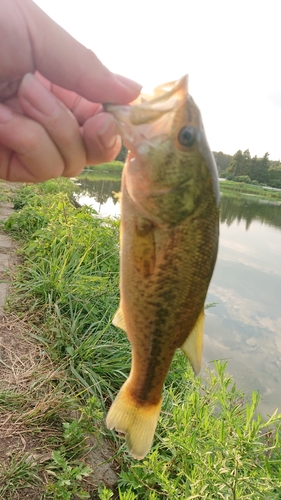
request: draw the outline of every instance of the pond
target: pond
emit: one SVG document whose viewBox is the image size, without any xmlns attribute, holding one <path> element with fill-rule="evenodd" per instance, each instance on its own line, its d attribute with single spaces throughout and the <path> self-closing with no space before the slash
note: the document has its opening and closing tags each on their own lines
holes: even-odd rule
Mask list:
<svg viewBox="0 0 281 500">
<path fill-rule="evenodd" d="M 216 266 L 207 297 L 207 303 L 216 303 L 215 307 L 206 310 L 206 317 L 204 343 L 204 363 L 209 363 L 215 359 L 228 359 L 228 372 L 233 375 L 238 386 L 248 393 L 252 390 L 258 390 L 262 395 L 262 401 L 259 408 L 263 415 L 271 413 L 278 407 L 281 412 L 281 236 L 281 205 L 276 202 L 270 202 L 244 195 L 222 195 L 221 206 L 221 220 L 219 252 Z M 90 180 L 80 176 L 79 183 L 83 193 L 80 198 L 80 203 L 90 205 L 103 215 L 120 215 L 119 204 L 113 193 L 120 191 L 120 179 L 108 178 Z"/>
</svg>

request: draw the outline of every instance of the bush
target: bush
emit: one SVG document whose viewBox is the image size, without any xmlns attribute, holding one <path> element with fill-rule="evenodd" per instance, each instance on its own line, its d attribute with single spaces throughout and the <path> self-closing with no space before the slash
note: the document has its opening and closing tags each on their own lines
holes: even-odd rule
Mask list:
<svg viewBox="0 0 281 500">
<path fill-rule="evenodd" d="M 271 180 L 270 185 L 272 187 L 276 188 L 281 189 L 281 179 L 274 179 L 276 180 Z"/>
<path fill-rule="evenodd" d="M 249 176 L 247 175 L 240 175 L 242 176 L 237 176 L 232 180 L 235 180 L 237 182 L 241 182 L 249 184 L 251 183 L 251 180 Z"/>
</svg>

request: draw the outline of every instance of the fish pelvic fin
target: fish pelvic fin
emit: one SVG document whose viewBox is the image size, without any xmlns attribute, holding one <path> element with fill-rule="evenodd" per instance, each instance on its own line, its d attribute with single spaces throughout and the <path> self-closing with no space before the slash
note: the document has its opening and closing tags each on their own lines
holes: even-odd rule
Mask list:
<svg viewBox="0 0 281 500">
<path fill-rule="evenodd" d="M 114 316 L 112 322 L 113 325 L 125 331 L 126 333 L 126 325 L 125 321 L 121 304 L 120 303 L 119 307 Z"/>
<path fill-rule="evenodd" d="M 136 459 L 142 460 L 149 451 L 151 447 L 161 408 L 162 400 L 157 404 L 149 405 L 147 403 L 143 405 L 134 401 L 128 389 L 129 385 L 129 378 L 121 388 L 107 415 L 106 424 L 109 429 L 114 429 L 118 432 L 125 433 L 126 442 L 129 453 Z"/>
<path fill-rule="evenodd" d="M 201 369 L 202 359 L 203 344 L 204 322 L 204 307 L 199 315 L 195 325 L 193 329 L 183 344 L 182 343 L 181 349 L 184 353 L 190 362 L 195 374 L 199 373 Z"/>
</svg>

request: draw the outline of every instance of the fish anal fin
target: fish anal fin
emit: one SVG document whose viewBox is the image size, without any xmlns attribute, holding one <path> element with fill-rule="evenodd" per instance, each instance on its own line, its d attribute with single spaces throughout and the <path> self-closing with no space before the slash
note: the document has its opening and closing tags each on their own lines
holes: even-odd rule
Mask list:
<svg viewBox="0 0 281 500">
<path fill-rule="evenodd" d="M 134 401 L 130 394 L 129 387 L 130 383 L 129 378 L 121 388 L 107 415 L 106 424 L 109 429 L 114 429 L 118 432 L 124 433 L 129 453 L 135 458 L 140 460 L 144 458 L 149 451 L 151 447 L 161 408 L 162 400 L 157 404 L 150 405 L 146 404 L 142 405 Z"/>
<path fill-rule="evenodd" d="M 132 254 L 134 262 L 135 267 L 142 275 L 145 279 L 153 273 L 155 265 L 155 248 L 154 227 L 150 221 L 146 221 L 145 219 L 137 220 L 133 237 Z"/>
<path fill-rule="evenodd" d="M 204 310 L 203 308 L 199 315 L 195 325 L 193 329 L 186 339 L 180 348 L 184 353 L 188 359 L 191 364 L 194 371 L 197 375 L 201 370 L 202 358 L 203 344 L 204 322 Z"/>
<path fill-rule="evenodd" d="M 119 328 L 120 328 L 126 332 L 126 325 L 124 317 L 123 312 L 121 305 L 119 305 L 119 307 L 114 316 L 112 322 L 113 325 Z"/>
</svg>

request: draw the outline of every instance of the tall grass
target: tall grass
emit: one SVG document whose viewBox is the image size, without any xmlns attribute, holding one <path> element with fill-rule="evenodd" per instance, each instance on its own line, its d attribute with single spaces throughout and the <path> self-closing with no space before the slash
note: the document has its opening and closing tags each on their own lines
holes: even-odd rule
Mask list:
<svg viewBox="0 0 281 500">
<path fill-rule="evenodd" d="M 44 334 L 54 358 L 67 361 L 74 379 L 82 383 L 89 393 L 103 395 L 105 390 L 115 390 L 123 382 L 129 367 L 129 344 L 121 350 L 124 334 L 117 331 L 111 324 L 111 320 L 118 306 L 119 274 L 118 270 L 119 254 L 119 220 L 99 218 L 93 210 L 87 207 L 77 210 L 71 203 L 65 193 L 48 194 L 48 188 L 43 196 L 39 187 L 35 187 L 31 196 L 29 186 L 23 189 L 20 203 L 18 194 L 17 204 L 23 207 L 11 216 L 6 224 L 6 229 L 22 240 L 21 251 L 24 255 L 24 263 L 19 271 L 15 285 L 16 294 L 20 294 L 22 307 L 30 311 L 36 311 L 45 326 Z"/>
</svg>

